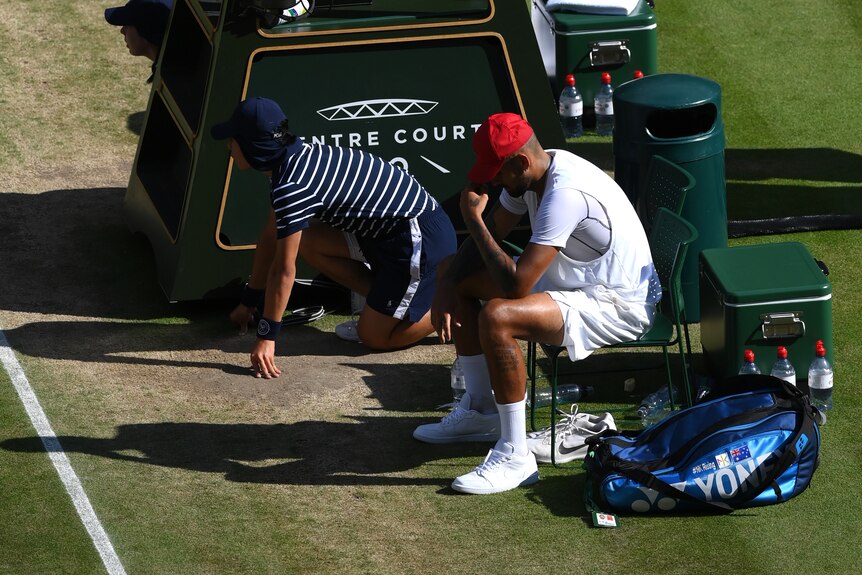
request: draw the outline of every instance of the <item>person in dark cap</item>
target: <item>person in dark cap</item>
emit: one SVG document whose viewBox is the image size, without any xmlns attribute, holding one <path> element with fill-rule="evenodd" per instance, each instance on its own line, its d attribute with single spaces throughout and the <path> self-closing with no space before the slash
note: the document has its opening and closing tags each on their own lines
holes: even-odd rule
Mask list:
<svg viewBox="0 0 862 575">
<path fill-rule="evenodd" d="M 503 113 L 490 116 L 477 130 L 472 140 L 476 160 L 468 175 L 470 183 L 460 194 L 461 213 L 470 234 L 451 261 L 444 262 L 433 305 L 432 321 L 442 341 L 454 340 L 460 366 L 464 370 L 466 391 L 460 403 L 439 422 L 421 425 L 413 432 L 416 439 L 434 444 L 483 440 L 496 442 L 481 465 L 452 481 L 453 490 L 481 495 L 509 490 L 538 480 L 537 457 L 546 455 L 541 440 L 533 441 L 526 436 L 525 399 L 526 370 L 519 338 L 566 347 L 571 361 L 581 360 L 604 345 L 636 339 L 651 326 L 661 291 L 646 235 L 630 201 L 613 179 L 592 163 L 564 150 L 543 149 L 528 122 L 516 114 Z M 503 250 L 501 242 L 526 213 L 530 217 L 531 237 L 521 256 L 514 260 Z M 497 204 L 484 216 L 489 187 L 503 187 Z M 557 443 L 568 434 L 557 433 Z"/>
<path fill-rule="evenodd" d="M 108 23 L 121 27 L 120 31 L 124 36 L 129 53 L 134 56 L 143 56 L 152 61 L 152 72 L 148 82 L 152 82 L 159 53 L 168 23 L 172 4 L 172 0 L 129 0 L 127 5 L 105 9 L 105 18 Z"/>
<path fill-rule="evenodd" d="M 430 315 L 438 263 L 456 251 L 456 236 L 451 222 L 439 203 L 408 173 L 378 157 L 358 149 L 308 144 L 288 131 L 288 121 L 278 104 L 270 99 L 254 97 L 241 102 L 227 121 L 212 126 L 211 136 L 218 140 L 228 139 L 235 168 L 256 170 L 270 176 L 272 212 L 257 245 L 251 278 L 243 302 L 231 317 L 236 322 L 248 324 L 256 298 L 265 293 L 262 313 L 257 326 L 257 339 L 250 357 L 255 377 L 274 378 L 282 373 L 275 363 L 275 343 L 296 276 L 296 259 L 298 255 L 321 273 L 366 298 L 356 326 L 357 336 L 369 349 L 388 350 L 409 346 L 433 332 Z"/>
</svg>

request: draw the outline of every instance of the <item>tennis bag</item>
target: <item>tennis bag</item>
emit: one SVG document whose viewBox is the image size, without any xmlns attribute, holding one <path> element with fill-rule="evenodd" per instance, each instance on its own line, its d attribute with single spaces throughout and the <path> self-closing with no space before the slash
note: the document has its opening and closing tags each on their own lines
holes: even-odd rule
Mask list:
<svg viewBox="0 0 862 575">
<path fill-rule="evenodd" d="M 612 431 L 589 439 L 590 448 L 584 464 L 587 470 L 586 495 L 587 509 L 620 513 L 730 512 L 736 509 L 780 503 L 797 495 L 806 489 L 819 462 L 819 413 L 809 402 L 807 396 L 794 386 L 778 378 L 766 375 L 743 375 L 730 378 L 719 385 L 698 404 L 681 410 L 630 438 Z"/>
</svg>

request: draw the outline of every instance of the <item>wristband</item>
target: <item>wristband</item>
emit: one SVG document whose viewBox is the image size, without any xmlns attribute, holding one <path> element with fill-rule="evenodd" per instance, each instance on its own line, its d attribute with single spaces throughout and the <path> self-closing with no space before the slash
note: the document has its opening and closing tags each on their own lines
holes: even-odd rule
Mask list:
<svg viewBox="0 0 862 575">
<path fill-rule="evenodd" d="M 258 323 L 257 330 L 257 334 L 258 338 L 273 341 L 275 341 L 281 328 L 281 322 L 276 322 L 263 317 L 261 317 Z"/>
<path fill-rule="evenodd" d="M 247 284 L 245 284 L 242 291 L 240 299 L 240 304 L 250 308 L 259 308 L 264 295 L 264 290 L 252 288 Z"/>
</svg>

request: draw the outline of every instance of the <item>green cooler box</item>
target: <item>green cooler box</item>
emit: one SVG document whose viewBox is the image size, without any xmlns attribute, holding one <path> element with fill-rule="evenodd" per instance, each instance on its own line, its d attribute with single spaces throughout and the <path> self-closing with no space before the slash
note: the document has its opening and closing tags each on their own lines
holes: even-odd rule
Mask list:
<svg viewBox="0 0 862 575">
<path fill-rule="evenodd" d="M 634 71 L 639 70 L 646 75 L 656 74 L 657 70 L 657 27 L 655 14 L 646 0 L 642 0 L 630 15 L 603 15 L 564 11 L 549 12 L 546 7 L 546 0 L 532 0 L 531 18 L 535 34 L 555 97 L 559 95 L 563 87 L 566 75 L 575 74 L 576 85 L 584 100 L 584 122 L 594 126 L 593 101 L 600 87 L 601 74 L 608 71 L 612 77 L 612 87 L 633 79 Z"/>
<path fill-rule="evenodd" d="M 795 368 L 798 381 L 806 380 L 809 365 L 814 357 L 816 340 L 823 340 L 831 363 L 832 345 L 832 299 L 830 283 L 806 247 L 798 242 L 704 249 L 700 256 L 700 285 L 701 339 L 706 366 L 710 374 L 719 380 L 737 374 L 746 348 L 754 351 L 757 365 L 762 373 L 769 373 L 775 360 L 778 345 L 787 347 L 789 359 Z"/>
</svg>

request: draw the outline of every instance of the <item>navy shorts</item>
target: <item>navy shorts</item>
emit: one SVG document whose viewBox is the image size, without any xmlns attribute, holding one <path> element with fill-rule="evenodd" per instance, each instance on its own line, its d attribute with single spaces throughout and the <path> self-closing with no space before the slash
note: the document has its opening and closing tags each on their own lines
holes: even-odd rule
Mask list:
<svg viewBox="0 0 862 575">
<path fill-rule="evenodd" d="M 436 285 L 436 269 L 441 260 L 455 252 L 457 248 L 456 234 L 449 218 L 440 205 L 436 205 L 433 211 L 426 212 L 411 220 L 406 220 L 384 239 L 379 239 L 357 237 L 356 240 L 373 275 L 372 286 L 366 298 L 366 304 L 376 311 L 400 319 L 407 319 L 412 322 L 418 321 L 430 310 Z"/>
</svg>

